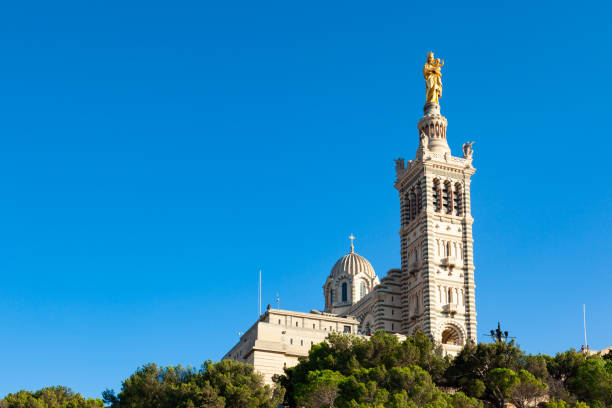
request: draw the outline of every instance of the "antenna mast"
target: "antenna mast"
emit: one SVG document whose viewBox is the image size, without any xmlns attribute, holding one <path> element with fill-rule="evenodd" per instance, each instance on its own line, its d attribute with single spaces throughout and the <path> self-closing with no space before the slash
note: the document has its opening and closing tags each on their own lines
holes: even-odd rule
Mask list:
<svg viewBox="0 0 612 408">
<path fill-rule="evenodd" d="M 261 316 L 261 283 L 262 279 L 261 274 L 261 268 L 259 271 L 258 294 L 258 316 Z"/>
<path fill-rule="evenodd" d="M 589 349 L 587 339 L 586 320 L 586 307 L 584 303 L 583 305 L 583 324 L 584 330 L 585 350 L 587 350 Z"/>
</svg>

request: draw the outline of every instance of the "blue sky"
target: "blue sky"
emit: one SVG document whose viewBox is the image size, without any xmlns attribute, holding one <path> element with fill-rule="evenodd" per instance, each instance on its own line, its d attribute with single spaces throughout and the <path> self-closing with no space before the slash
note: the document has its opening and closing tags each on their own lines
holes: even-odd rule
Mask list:
<svg viewBox="0 0 612 408">
<path fill-rule="evenodd" d="M 445 59 L 442 111 L 449 121 L 448 138 L 455 155 L 464 141 L 475 140 L 472 200 L 479 333 L 485 334 L 500 321 L 529 353 L 553 353 L 582 345 L 582 303 L 587 304 L 589 339 L 593 349 L 612 345 L 610 255 L 612 251 L 610 160 L 610 6 L 604 2 L 302 2 L 72 2 L 13 2 L 0 12 L 0 174 L 0 275 L 0 394 L 61 383 L 92 397 L 108 387 L 118 390 L 122 379 L 147 362 L 198 366 L 206 359 L 218 360 L 257 317 L 257 270 L 263 268 L 263 304 L 273 303 L 278 292 L 282 308 L 305 311 L 323 306 L 322 285 L 334 262 L 348 250 L 348 234 L 356 234 L 356 251 L 368 258 L 380 276 L 399 264 L 399 203 L 394 187 L 394 157 L 413 157 L 418 141 L 416 126 L 425 99 L 421 69 L 428 50 Z"/>
</svg>

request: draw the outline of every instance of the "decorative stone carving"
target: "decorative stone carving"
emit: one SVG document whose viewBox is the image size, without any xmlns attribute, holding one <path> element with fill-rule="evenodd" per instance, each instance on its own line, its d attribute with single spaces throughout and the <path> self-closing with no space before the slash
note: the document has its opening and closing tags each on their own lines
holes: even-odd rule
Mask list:
<svg viewBox="0 0 612 408">
<path fill-rule="evenodd" d="M 423 151 L 429 150 L 428 149 L 429 139 L 427 135 L 422 131 L 421 130 L 420 137 L 420 144 Z"/>
<path fill-rule="evenodd" d="M 399 158 L 394 160 L 395 162 L 395 169 L 397 174 L 399 175 L 405 168 L 405 159 L 401 158 Z"/>
<path fill-rule="evenodd" d="M 463 144 L 463 155 L 464 159 L 472 159 L 473 152 L 473 148 L 472 147 L 475 142 L 467 142 Z"/>
</svg>

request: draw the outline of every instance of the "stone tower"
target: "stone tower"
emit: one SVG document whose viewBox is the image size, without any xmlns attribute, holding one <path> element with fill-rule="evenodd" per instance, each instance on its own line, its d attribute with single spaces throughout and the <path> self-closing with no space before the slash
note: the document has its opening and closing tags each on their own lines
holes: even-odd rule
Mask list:
<svg viewBox="0 0 612 408">
<path fill-rule="evenodd" d="M 471 142 L 463 145 L 463 158 L 453 156 L 447 142 L 447 119 L 440 114 L 440 106 L 437 101 L 424 104 L 424 115 L 418 123 L 419 146 L 414 159 L 406 162 L 402 159 L 396 160 L 396 188 L 400 196 L 401 226 L 399 233 L 401 238 L 401 334 L 411 335 L 419 328 L 442 345 L 447 352 L 454 353 L 469 340 L 476 341 L 476 324 L 472 226 L 473 220 L 470 209 L 470 180 L 475 171 L 472 165 L 472 153 Z"/>
</svg>

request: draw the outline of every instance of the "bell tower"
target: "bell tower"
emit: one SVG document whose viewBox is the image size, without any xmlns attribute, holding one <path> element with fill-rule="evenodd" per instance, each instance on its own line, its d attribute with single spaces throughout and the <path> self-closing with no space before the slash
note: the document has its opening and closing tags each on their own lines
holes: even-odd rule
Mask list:
<svg viewBox="0 0 612 408">
<path fill-rule="evenodd" d="M 470 201 L 470 182 L 475 170 L 472 164 L 472 143 L 463 144 L 463 157 L 453 156 L 447 142 L 447 120 L 440 112 L 439 99 L 442 95 L 441 67 L 445 64 L 430 53 L 423 69 L 426 84 L 427 96 L 423 117 L 418 121 L 419 145 L 414 159 L 407 162 L 402 159 L 396 160 L 396 187 L 400 200 L 401 224 L 399 233 L 401 241 L 401 333 L 409 335 L 420 329 L 442 345 L 446 353 L 454 354 L 468 341 L 476 341 L 476 324 L 472 224 Z"/>
</svg>

